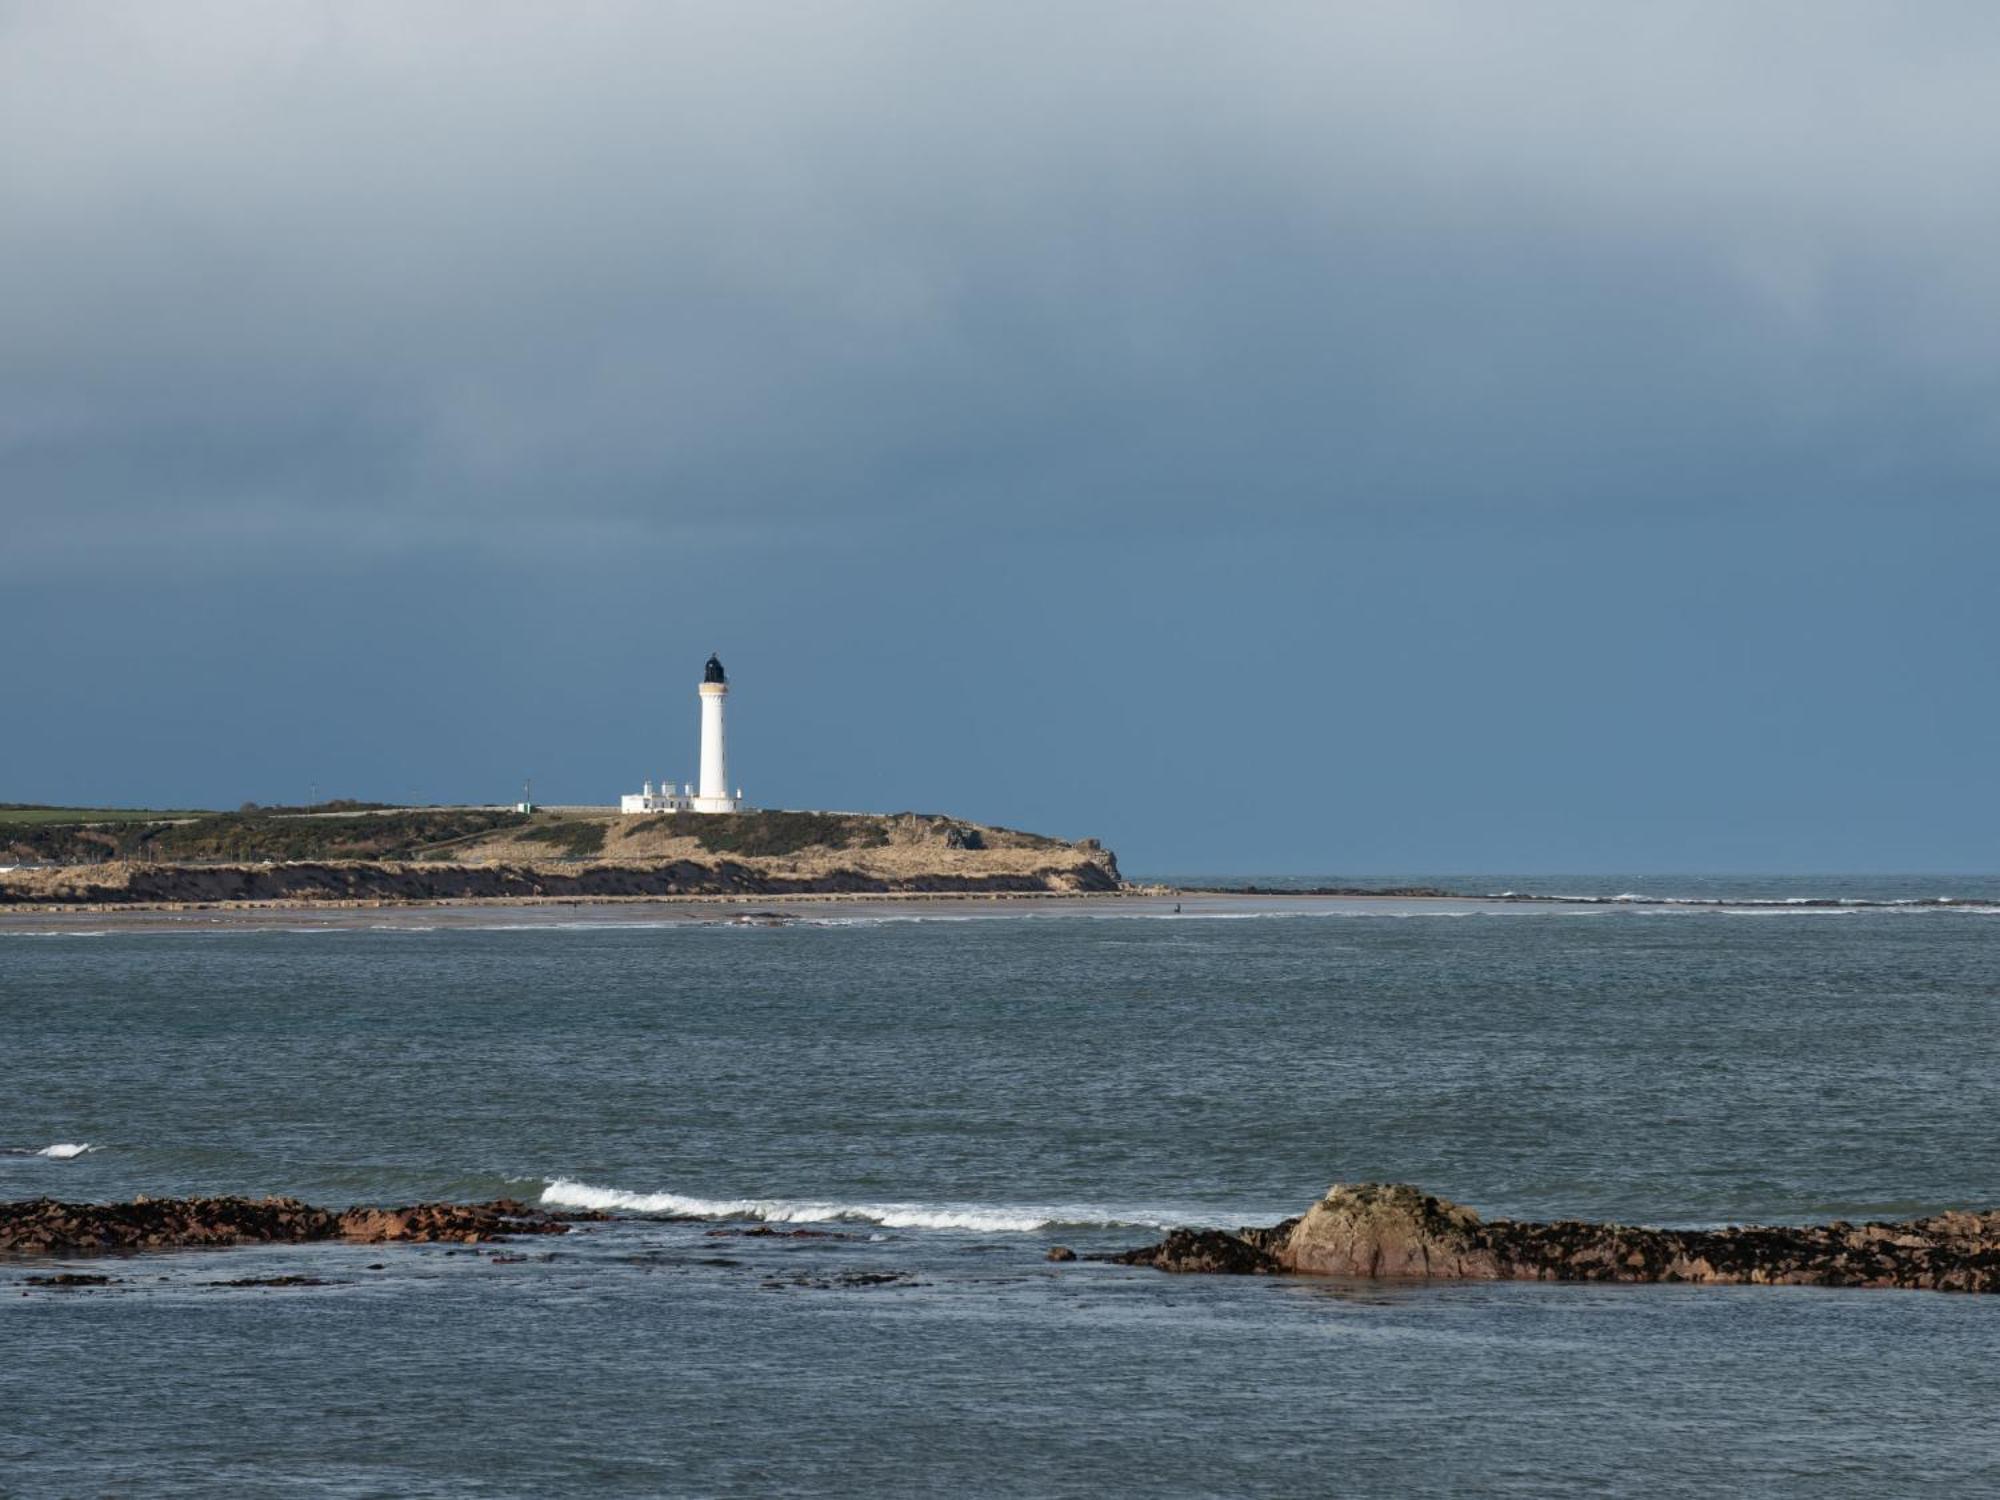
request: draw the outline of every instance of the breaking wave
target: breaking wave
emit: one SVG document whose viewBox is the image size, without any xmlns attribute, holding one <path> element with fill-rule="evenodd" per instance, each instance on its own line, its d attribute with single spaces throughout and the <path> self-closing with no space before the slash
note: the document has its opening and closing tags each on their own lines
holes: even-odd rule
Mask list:
<svg viewBox="0 0 2000 1500">
<path fill-rule="evenodd" d="M 892 1228 L 959 1230 L 986 1233 L 1035 1231 L 1059 1226 L 1164 1229 L 1169 1221 L 1157 1216 L 1120 1214 L 1095 1206 L 1021 1206 L 895 1202 L 843 1202 L 828 1200 L 769 1198 L 718 1199 L 667 1192 L 639 1193 L 558 1178 L 549 1181 L 540 1199 L 544 1206 L 713 1219 L 750 1219 L 776 1223 L 861 1222 Z"/>
<path fill-rule="evenodd" d="M 1510 890 L 1492 893 L 1487 899 L 1526 904 L 1627 908 L 1646 907 L 1672 910 L 1809 914 L 1828 912 L 1849 914 L 1873 911 L 1902 912 L 1953 912 L 1986 915 L 2000 914 L 2000 904 L 1989 898 L 1961 898 L 1948 895 L 1914 898 L 1807 896 L 1777 897 L 1678 897 L 1629 892 L 1610 895 L 1524 893 Z"/>
</svg>

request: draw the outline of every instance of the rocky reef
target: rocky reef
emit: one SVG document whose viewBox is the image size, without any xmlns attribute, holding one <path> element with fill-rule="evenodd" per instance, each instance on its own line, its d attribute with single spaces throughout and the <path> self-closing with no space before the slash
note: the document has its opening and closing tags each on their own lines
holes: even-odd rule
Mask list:
<svg viewBox="0 0 2000 1500">
<path fill-rule="evenodd" d="M 1485 1221 L 1474 1211 L 1404 1184 L 1337 1184 L 1302 1216 L 1265 1228 L 1172 1231 L 1158 1244 L 1109 1257 L 1116 1262 L 1176 1272 L 1236 1274 L 1290 1273 L 1336 1277 L 1797 1285 L 2000 1292 L 2000 1210 L 1946 1213 L 1909 1221 L 1705 1229 L 1664 1229 L 1573 1221 Z"/>
<path fill-rule="evenodd" d="M 359 1207 L 338 1211 L 315 1207 L 290 1197 L 141 1198 L 114 1204 L 70 1203 L 47 1198 L 0 1203 L 0 1252 L 21 1255 L 66 1255 L 260 1244 L 341 1241 L 364 1243 L 452 1241 L 474 1243 L 517 1234 L 564 1234 L 572 1222 L 601 1215 L 546 1212 L 507 1198 L 479 1204 L 429 1203 L 393 1208 Z"/>
</svg>

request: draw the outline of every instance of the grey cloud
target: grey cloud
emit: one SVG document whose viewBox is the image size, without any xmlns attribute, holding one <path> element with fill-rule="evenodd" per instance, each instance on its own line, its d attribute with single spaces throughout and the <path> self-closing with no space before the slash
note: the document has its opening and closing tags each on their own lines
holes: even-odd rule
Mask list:
<svg viewBox="0 0 2000 1500">
<path fill-rule="evenodd" d="M 2000 19 L 1968 7 L 1766 6 L 848 6 L 25 6 L 0 14 L 0 373 L 0 500 L 20 558 L 101 546 L 107 520 L 132 538 L 296 533 L 367 548 L 456 535 L 643 538 L 669 523 L 745 540 L 893 523 L 961 507 L 1058 515 L 1081 500 L 1135 517 L 1324 507 L 1775 503 L 1774 496 L 1949 495 L 1993 478 L 1994 335 L 2000 331 L 2000 129 L 1989 101 Z"/>
</svg>

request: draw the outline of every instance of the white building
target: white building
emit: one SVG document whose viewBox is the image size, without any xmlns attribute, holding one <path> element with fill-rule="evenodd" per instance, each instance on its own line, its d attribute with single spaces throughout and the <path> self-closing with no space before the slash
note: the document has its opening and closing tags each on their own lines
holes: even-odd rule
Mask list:
<svg viewBox="0 0 2000 1500">
<path fill-rule="evenodd" d="M 730 813 L 743 809 L 741 788 L 731 795 L 727 777 L 725 709 L 729 688 L 724 670 L 717 656 L 710 655 L 699 690 L 701 709 L 701 729 L 699 785 L 685 784 L 678 790 L 667 780 L 657 786 L 648 780 L 640 793 L 622 795 L 621 813 L 695 812 L 704 813 Z"/>
</svg>

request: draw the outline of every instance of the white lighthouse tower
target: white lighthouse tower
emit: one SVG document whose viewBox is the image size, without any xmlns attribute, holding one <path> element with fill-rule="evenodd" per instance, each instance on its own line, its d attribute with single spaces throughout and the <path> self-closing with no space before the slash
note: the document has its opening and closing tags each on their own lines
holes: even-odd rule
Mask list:
<svg viewBox="0 0 2000 1500">
<path fill-rule="evenodd" d="M 740 798 L 731 795 L 727 775 L 725 709 L 729 689 L 724 669 L 717 656 L 712 654 L 705 666 L 704 677 L 699 689 L 701 713 L 700 775 L 692 810 L 707 813 L 725 813 L 740 810 Z"/>
<path fill-rule="evenodd" d="M 625 813 L 733 813 L 743 809 L 740 788 L 732 794 L 727 777 L 725 706 L 729 689 L 725 671 L 717 656 L 710 655 L 699 690 L 701 711 L 700 780 L 677 789 L 674 781 L 646 782 L 641 792 L 623 795 L 619 809 Z"/>
</svg>

